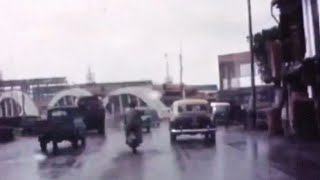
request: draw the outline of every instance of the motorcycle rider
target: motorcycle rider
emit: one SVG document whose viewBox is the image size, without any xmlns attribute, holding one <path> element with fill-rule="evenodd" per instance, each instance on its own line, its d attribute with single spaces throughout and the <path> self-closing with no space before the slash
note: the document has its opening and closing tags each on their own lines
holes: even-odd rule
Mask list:
<svg viewBox="0 0 320 180">
<path fill-rule="evenodd" d="M 126 142 L 128 145 L 128 137 L 130 134 L 130 132 L 136 133 L 135 134 L 138 140 L 139 144 L 141 144 L 143 140 L 142 137 L 142 125 L 141 112 L 136 109 L 137 104 L 138 103 L 134 100 L 129 103 L 129 108 L 125 116 L 125 128 Z"/>
</svg>

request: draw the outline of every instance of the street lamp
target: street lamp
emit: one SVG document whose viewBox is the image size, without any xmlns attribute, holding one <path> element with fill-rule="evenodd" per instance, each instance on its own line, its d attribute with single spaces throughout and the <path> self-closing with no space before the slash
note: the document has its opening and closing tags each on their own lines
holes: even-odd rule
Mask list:
<svg viewBox="0 0 320 180">
<path fill-rule="evenodd" d="M 249 31 L 250 49 L 251 69 L 251 78 L 252 96 L 252 111 L 251 118 L 252 124 L 251 128 L 255 128 L 256 122 L 256 96 L 255 79 L 255 71 L 254 60 L 253 45 L 253 41 L 252 24 L 251 7 L 251 0 L 247 0 L 248 10 L 248 21 Z"/>
</svg>

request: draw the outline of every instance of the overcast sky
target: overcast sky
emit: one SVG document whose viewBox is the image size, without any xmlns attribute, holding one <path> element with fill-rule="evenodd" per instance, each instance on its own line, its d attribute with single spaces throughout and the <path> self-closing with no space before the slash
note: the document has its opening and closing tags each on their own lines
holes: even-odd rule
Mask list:
<svg viewBox="0 0 320 180">
<path fill-rule="evenodd" d="M 57 76 L 66 76 L 70 82 L 85 82 L 87 69 L 91 66 L 97 82 L 144 80 L 150 79 L 156 82 L 164 82 L 165 68 L 164 54 L 167 53 L 170 61 L 170 70 L 174 80 L 178 82 L 179 76 L 178 57 L 180 40 L 182 41 L 183 55 L 185 70 L 184 78 L 186 83 L 196 84 L 207 83 L 218 83 L 217 55 L 248 50 L 249 45 L 246 40 L 248 30 L 247 19 L 247 0 L 17 0 L 13 1 L 1 0 L 0 5 L 0 68 L 5 79 L 29 78 Z M 270 0 L 252 0 L 254 32 L 272 26 L 274 22 L 270 15 Z"/>
</svg>

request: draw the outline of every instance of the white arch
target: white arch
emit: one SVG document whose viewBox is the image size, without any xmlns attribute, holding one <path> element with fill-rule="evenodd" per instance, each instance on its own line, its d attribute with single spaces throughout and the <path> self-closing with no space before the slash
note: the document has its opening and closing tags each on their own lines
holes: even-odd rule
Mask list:
<svg viewBox="0 0 320 180">
<path fill-rule="evenodd" d="M 11 90 L 13 91 L 6 91 L 2 93 L 1 92 L 0 98 L 0 102 L 4 99 L 8 98 L 12 98 L 13 99 L 23 108 L 23 98 L 24 100 L 24 105 L 25 115 L 28 116 L 39 116 L 39 111 L 37 107 L 34 102 L 29 95 L 26 94 L 21 91 L 15 90 Z M 18 115 L 22 116 L 23 115 L 23 111 L 20 111 L 22 112 Z"/>
<path fill-rule="evenodd" d="M 165 117 L 169 116 L 169 108 L 168 108 L 160 101 L 161 96 L 160 92 L 154 90 L 150 88 L 142 87 L 124 87 L 126 88 L 121 88 L 111 92 L 103 99 L 104 107 L 108 103 L 110 95 L 111 96 L 116 96 L 124 94 L 130 94 L 135 96 L 139 98 L 144 101 L 147 105 L 149 107 L 156 110 L 158 113 L 160 117 Z"/>
<path fill-rule="evenodd" d="M 50 108 L 54 107 L 57 102 L 62 98 L 66 96 L 76 96 L 74 97 L 78 98 L 82 96 L 91 96 L 92 94 L 86 90 L 85 89 L 75 88 L 71 88 L 73 89 L 69 89 L 58 92 L 51 100 L 48 105 L 48 108 Z"/>
</svg>

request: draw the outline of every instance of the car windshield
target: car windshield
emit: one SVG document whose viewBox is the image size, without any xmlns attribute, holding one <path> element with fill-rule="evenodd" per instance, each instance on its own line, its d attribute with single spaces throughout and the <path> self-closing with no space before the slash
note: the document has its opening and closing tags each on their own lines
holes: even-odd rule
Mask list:
<svg viewBox="0 0 320 180">
<path fill-rule="evenodd" d="M 64 120 L 69 119 L 67 118 L 71 115 L 70 114 L 68 111 L 64 110 L 53 110 L 55 111 L 51 111 L 49 115 L 49 118 L 47 119 L 55 121 L 58 120 Z"/>
<path fill-rule="evenodd" d="M 203 112 L 207 112 L 208 110 L 208 109 L 207 105 L 203 104 L 189 104 L 191 105 L 186 105 L 186 111 L 191 112 L 191 111 L 194 112 L 198 112 L 202 111 Z"/>
<path fill-rule="evenodd" d="M 69 117 L 80 117 L 82 116 L 79 111 L 71 109 L 67 110 L 55 110 L 50 112 L 49 117 L 50 120 L 67 120 L 71 118 Z"/>
<path fill-rule="evenodd" d="M 229 106 L 221 105 L 220 106 L 218 105 L 216 106 L 214 106 L 213 109 L 215 112 L 225 112 L 229 111 L 230 107 Z"/>
</svg>

